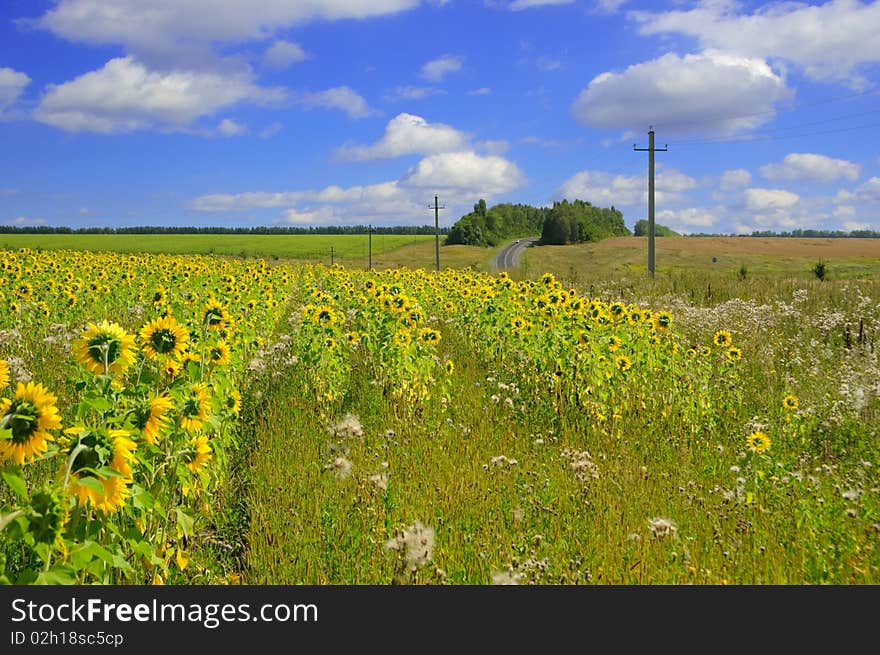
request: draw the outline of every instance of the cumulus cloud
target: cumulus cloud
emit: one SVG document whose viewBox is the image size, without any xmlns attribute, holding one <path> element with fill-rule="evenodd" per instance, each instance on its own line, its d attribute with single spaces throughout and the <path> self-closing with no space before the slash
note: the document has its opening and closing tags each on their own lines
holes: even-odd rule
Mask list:
<svg viewBox="0 0 880 655">
<path fill-rule="evenodd" d="M 727 134 L 755 127 L 771 119 L 776 103 L 790 98 L 792 94 L 781 77 L 763 60 L 738 56 L 709 50 L 703 53 L 680 56 L 670 53 L 656 59 L 630 66 L 621 73 L 606 72 L 596 76 L 578 96 L 572 107 L 574 117 L 585 126 L 642 130 L 650 126 L 658 126 L 668 133 L 678 132 L 715 131 Z"/>
<path fill-rule="evenodd" d="M 863 3 L 856 0 L 831 0 L 818 6 L 799 2 L 773 2 L 761 6 L 752 13 L 744 13 L 740 3 L 729 0 L 701 0 L 694 8 L 661 12 L 632 11 L 627 15 L 640 24 L 640 33 L 644 35 L 679 34 L 695 37 L 703 48 L 718 48 L 752 58 L 780 58 L 800 66 L 810 78 L 846 80 L 859 87 L 865 83 L 856 70 L 860 67 L 880 61 L 880 41 L 875 37 L 880 30 L 880 2 Z"/>
<path fill-rule="evenodd" d="M 647 182 L 645 177 L 640 175 L 636 176 L 612 175 L 602 171 L 582 171 L 577 173 L 562 184 L 557 193 L 558 197 L 572 200 L 577 199 L 586 200 L 597 206 L 644 206 L 647 202 Z M 695 179 L 675 169 L 658 167 L 655 178 L 655 202 L 660 203 L 678 202 L 683 199 L 683 192 L 696 187 L 697 183 Z"/>
<path fill-rule="evenodd" d="M 340 86 L 317 92 L 306 92 L 298 95 L 295 100 L 306 109 L 322 108 L 343 110 L 350 118 L 358 119 L 365 118 L 376 113 L 369 107 L 367 101 L 356 92 L 347 86 Z"/>
<path fill-rule="evenodd" d="M 10 68 L 4 67 L 0 69 L 0 116 L 17 101 L 31 81 L 28 75 L 14 70 Z"/>
<path fill-rule="evenodd" d="M 306 60 L 308 56 L 299 44 L 283 40 L 276 40 L 266 51 L 263 56 L 263 65 L 269 68 L 279 70 L 284 69 L 295 63 Z"/>
<path fill-rule="evenodd" d="M 247 134 L 247 126 L 236 122 L 230 119 L 223 119 L 219 124 L 217 128 L 217 133 L 220 135 L 225 137 L 240 136 Z"/>
<path fill-rule="evenodd" d="M 234 194 L 213 194 L 197 197 L 189 204 L 192 210 L 208 212 L 246 211 L 281 208 L 283 222 L 308 223 L 385 222 L 391 224 L 400 224 L 422 219 L 426 216 L 425 198 L 433 193 L 448 193 L 472 204 L 479 197 L 488 198 L 508 191 L 525 182 L 525 176 L 514 163 L 497 156 L 482 156 L 472 152 L 431 154 L 398 180 L 360 186 L 342 187 L 334 185 L 319 189 L 278 192 L 249 192 Z M 449 206 L 451 214 L 465 211 L 466 203 L 459 206 Z"/>
<path fill-rule="evenodd" d="M 773 181 L 786 180 L 799 180 L 817 182 L 831 182 L 843 178 L 854 181 L 860 176 L 860 167 L 855 163 L 845 160 L 831 158 L 823 155 L 810 153 L 790 153 L 779 163 L 765 165 L 760 168 L 761 174 L 766 178 Z"/>
<path fill-rule="evenodd" d="M 482 156 L 470 151 L 440 153 L 423 158 L 400 182 L 411 187 L 468 191 L 479 196 L 492 196 L 502 194 L 521 186 L 525 180 L 525 175 L 514 163 L 501 157 L 492 155 Z"/>
<path fill-rule="evenodd" d="M 273 38 L 280 30 L 317 20 L 361 19 L 397 13 L 419 6 L 419 0 L 309 0 L 294 2 L 275 0 L 238 0 L 173 2 L 166 0 L 60 0 L 34 23 L 70 41 L 98 44 L 122 45 L 145 58 L 166 55 L 193 47 L 197 50 L 217 44 L 267 40 Z"/>
<path fill-rule="evenodd" d="M 764 211 L 778 209 L 783 209 L 792 207 L 798 203 L 800 198 L 797 194 L 781 189 L 753 188 L 748 188 L 743 192 L 746 206 L 749 210 L 756 211 Z"/>
<path fill-rule="evenodd" d="M 281 89 L 260 87 L 254 84 L 250 75 L 226 76 L 214 73 L 181 71 L 163 72 L 152 71 L 131 56 L 111 60 L 101 68 L 59 85 L 50 84 L 34 113 L 35 120 L 72 132 L 88 131 L 102 133 L 125 132 L 144 129 L 182 130 L 198 119 L 240 102 L 263 103 L 279 102 L 285 95 Z"/>
<path fill-rule="evenodd" d="M 468 95 L 482 96 L 483 95 L 491 95 L 492 91 L 490 87 L 482 87 L 469 91 L 468 90 Z"/>
<path fill-rule="evenodd" d="M 47 225 L 46 219 L 33 217 L 19 216 L 8 220 L 3 224 L 7 225 L 19 227 L 34 226 Z"/>
<path fill-rule="evenodd" d="M 468 135 L 442 123 L 430 123 L 420 116 L 407 113 L 400 113 L 387 124 L 382 138 L 374 144 L 368 146 L 348 145 L 340 147 L 335 154 L 338 158 L 360 161 L 385 158 L 392 158 L 412 154 L 432 154 L 463 149 L 468 141 Z"/>
<path fill-rule="evenodd" d="M 719 185 L 721 190 L 725 191 L 748 186 L 751 182 L 752 177 L 750 172 L 744 169 L 736 169 L 726 171 L 722 174 Z"/>
<path fill-rule="evenodd" d="M 709 228 L 715 226 L 718 221 L 718 216 L 716 212 L 710 209 L 704 208 L 693 207 L 677 210 L 663 210 L 656 213 L 656 221 L 680 233 L 705 232 L 705 228 Z"/>
<path fill-rule="evenodd" d="M 880 204 L 880 177 L 875 176 L 870 178 L 852 191 L 840 190 L 835 198 L 836 201 L 845 203 L 856 202 L 874 204 Z"/>
<path fill-rule="evenodd" d="M 545 6 L 560 5 L 572 4 L 575 0 L 515 0 L 508 5 L 509 10 L 518 11 L 529 8 Z"/>
<path fill-rule="evenodd" d="M 464 56 L 444 55 L 424 64 L 421 70 L 421 76 L 426 79 L 433 82 L 440 82 L 447 74 L 461 70 L 464 60 Z"/>
</svg>

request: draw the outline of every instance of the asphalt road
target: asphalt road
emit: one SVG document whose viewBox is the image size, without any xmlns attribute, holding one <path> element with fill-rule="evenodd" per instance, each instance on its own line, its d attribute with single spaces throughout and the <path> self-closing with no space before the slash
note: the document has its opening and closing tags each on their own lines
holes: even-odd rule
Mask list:
<svg viewBox="0 0 880 655">
<path fill-rule="evenodd" d="M 539 240 L 539 237 L 526 237 L 506 245 L 498 253 L 493 261 L 493 267 L 495 271 L 510 270 L 517 268 L 521 254 L 530 244 Z"/>
</svg>

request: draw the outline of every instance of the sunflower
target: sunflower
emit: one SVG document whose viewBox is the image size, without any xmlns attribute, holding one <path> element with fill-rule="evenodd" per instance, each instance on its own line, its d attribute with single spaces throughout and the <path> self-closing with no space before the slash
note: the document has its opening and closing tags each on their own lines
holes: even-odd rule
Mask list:
<svg viewBox="0 0 880 655">
<path fill-rule="evenodd" d="M 667 330 L 671 327 L 672 319 L 672 315 L 666 311 L 659 311 L 653 318 L 654 329 L 659 332 L 663 332 Z"/>
<path fill-rule="evenodd" d="M 322 305 L 315 308 L 312 313 L 312 318 L 315 323 L 323 327 L 331 327 L 337 323 L 338 319 L 338 314 L 330 305 Z"/>
<path fill-rule="evenodd" d="M 768 435 L 764 432 L 759 430 L 754 432 L 747 437 L 746 443 L 748 448 L 754 452 L 759 453 L 763 453 L 769 450 L 771 446 L 771 441 Z"/>
<path fill-rule="evenodd" d="M 615 364 L 619 370 L 623 371 L 627 371 L 631 368 L 632 364 L 630 358 L 625 355 L 618 355 L 615 359 Z"/>
<path fill-rule="evenodd" d="M 208 441 L 208 436 L 201 435 L 193 438 L 190 442 L 191 451 L 184 454 L 184 459 L 186 467 L 193 473 L 198 473 L 212 457 L 212 451 Z"/>
<path fill-rule="evenodd" d="M 452 360 L 446 360 L 445 365 L 445 370 L 447 375 L 452 375 L 455 369 L 455 366 Z"/>
<path fill-rule="evenodd" d="M 173 408 L 173 402 L 171 398 L 165 394 L 156 395 L 150 402 L 145 403 L 135 411 L 135 421 L 134 426 L 143 433 L 145 441 L 153 445 L 157 444 L 162 431 L 167 424 L 169 410 Z"/>
<path fill-rule="evenodd" d="M 208 417 L 209 403 L 210 397 L 208 391 L 207 385 L 203 383 L 196 383 L 191 386 L 189 395 L 186 398 L 180 411 L 180 425 L 186 432 L 197 432 L 201 430 L 204 422 Z"/>
<path fill-rule="evenodd" d="M 5 388 L 8 384 L 10 379 L 8 362 L 5 360 L 0 360 L 0 389 Z"/>
<path fill-rule="evenodd" d="M 730 346 L 726 352 L 726 357 L 729 361 L 734 362 L 739 361 L 742 356 L 741 350 L 734 346 Z"/>
<path fill-rule="evenodd" d="M 619 337 L 615 335 L 611 335 L 608 339 L 608 348 L 609 352 L 615 352 L 622 346 L 622 341 Z"/>
<path fill-rule="evenodd" d="M 102 428 L 92 429 L 81 425 L 65 430 L 66 434 L 78 436 L 76 440 L 71 440 L 67 454 L 68 458 L 76 451 L 73 461 L 70 465 L 70 488 L 82 504 L 88 503 L 103 513 L 111 513 L 124 506 L 129 491 L 128 486 L 132 479 L 132 463 L 137 444 L 128 438 L 130 434 L 127 430 L 118 430 Z M 98 472 L 106 467 L 114 472 L 105 476 Z"/>
<path fill-rule="evenodd" d="M 427 345 L 435 345 L 441 341 L 441 333 L 434 329 L 425 327 L 427 328 L 420 329 L 418 337 L 420 343 Z"/>
<path fill-rule="evenodd" d="M 170 314 L 164 317 L 153 320 L 144 326 L 139 333 L 143 343 L 144 354 L 153 359 L 158 359 L 160 355 L 178 356 L 184 351 L 189 340 L 188 331 Z"/>
<path fill-rule="evenodd" d="M 154 291 L 151 298 L 151 302 L 154 306 L 158 306 L 163 304 L 167 301 L 168 293 L 167 289 L 163 286 L 159 285 Z"/>
<path fill-rule="evenodd" d="M 589 337 L 589 330 L 580 330 L 577 334 L 577 344 L 581 347 L 589 345 L 590 340 Z"/>
<path fill-rule="evenodd" d="M 43 489 L 32 494 L 27 514 L 29 526 L 28 530 L 35 542 L 63 548 L 62 535 L 68 516 L 63 495 L 58 489 Z"/>
<path fill-rule="evenodd" d="M 713 336 L 713 342 L 716 346 L 721 347 L 729 347 L 732 343 L 732 336 L 730 332 L 726 330 L 718 330 Z"/>
<path fill-rule="evenodd" d="M 794 394 L 790 394 L 784 397 L 782 402 L 783 406 L 786 410 L 792 411 L 796 410 L 799 406 L 799 400 Z"/>
<path fill-rule="evenodd" d="M 128 334 L 120 325 L 103 320 L 100 324 L 89 323 L 87 328 L 73 344 L 74 357 L 90 372 L 94 374 L 122 374 L 135 360 L 135 336 Z"/>
<path fill-rule="evenodd" d="M 229 324 L 229 317 L 225 309 L 221 303 L 214 298 L 210 298 L 202 314 L 202 325 L 211 330 L 216 330 L 225 327 Z"/>
<path fill-rule="evenodd" d="M 0 461 L 13 460 L 20 466 L 40 456 L 48 450 L 47 442 L 55 439 L 48 431 L 61 428 L 61 420 L 56 405 L 57 397 L 49 392 L 44 385 L 31 382 L 24 384 L 19 381 L 13 399 L 0 399 L 0 429 L 7 429 L 11 431 L 7 437 L 0 440 Z"/>
<path fill-rule="evenodd" d="M 357 346 L 360 342 L 361 338 L 358 332 L 353 331 L 346 334 L 345 338 L 348 345 L 353 346 Z"/>
<path fill-rule="evenodd" d="M 209 348 L 208 361 L 213 365 L 225 365 L 229 364 L 231 360 L 229 347 L 225 341 L 219 341 Z"/>
<path fill-rule="evenodd" d="M 237 389 L 231 389 L 225 400 L 225 406 L 230 414 L 239 414 L 241 407 L 241 395 Z"/>
</svg>

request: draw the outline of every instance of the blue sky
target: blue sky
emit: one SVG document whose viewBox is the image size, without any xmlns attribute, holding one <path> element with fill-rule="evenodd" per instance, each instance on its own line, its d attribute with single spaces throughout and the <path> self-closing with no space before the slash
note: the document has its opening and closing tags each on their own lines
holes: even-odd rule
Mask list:
<svg viewBox="0 0 880 655">
<path fill-rule="evenodd" d="M 646 146 L 649 126 L 655 128 L 657 152 L 656 221 L 687 233 L 748 233 L 757 229 L 880 229 L 880 2 L 755 3 L 720 0 L 657 2 L 602 0 L 3 0 L 0 12 L 0 224 L 66 226 L 433 224 L 433 196 L 445 204 L 440 225 L 450 225 L 479 200 L 545 205 L 566 197 L 619 208 L 629 226 L 647 215 L 647 153 L 632 151 Z"/>
</svg>

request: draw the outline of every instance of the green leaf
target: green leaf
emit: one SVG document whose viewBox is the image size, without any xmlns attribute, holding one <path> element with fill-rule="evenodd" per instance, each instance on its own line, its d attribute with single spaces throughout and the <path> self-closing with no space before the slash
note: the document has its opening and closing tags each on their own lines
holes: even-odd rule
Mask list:
<svg viewBox="0 0 880 655">
<path fill-rule="evenodd" d="M 102 397 L 87 397 L 82 401 L 88 406 L 100 412 L 107 411 L 113 407 L 113 403 L 107 399 Z"/>
<path fill-rule="evenodd" d="M 180 508 L 176 508 L 177 518 L 177 524 L 184 536 L 188 538 L 192 536 L 193 528 L 194 518 L 190 516 Z"/>
<path fill-rule="evenodd" d="M 135 508 L 146 510 L 148 511 L 153 509 L 155 502 L 155 500 L 151 494 L 139 485 L 132 485 L 131 490 L 132 503 Z"/>
<path fill-rule="evenodd" d="M 102 484 L 97 478 L 89 476 L 85 476 L 87 477 L 82 477 L 77 480 L 78 484 L 88 488 L 95 492 L 103 495 L 105 492 L 104 488 Z"/>
<path fill-rule="evenodd" d="M 3 469 L 0 474 L 15 494 L 24 500 L 28 500 L 27 486 L 22 476 L 21 469 L 18 467 L 8 467 Z"/>
<path fill-rule="evenodd" d="M 62 567 L 53 567 L 45 572 L 41 572 L 37 577 L 34 584 L 49 585 L 71 585 L 76 583 L 75 576 L 75 572 L 69 567 Z"/>
</svg>

